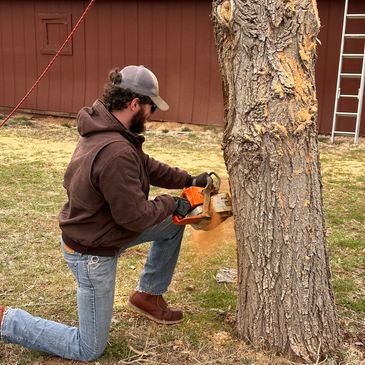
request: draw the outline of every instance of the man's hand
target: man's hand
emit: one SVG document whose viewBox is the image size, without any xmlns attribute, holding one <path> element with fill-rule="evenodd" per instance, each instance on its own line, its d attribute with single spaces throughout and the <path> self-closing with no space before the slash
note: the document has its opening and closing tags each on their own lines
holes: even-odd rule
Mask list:
<svg viewBox="0 0 365 365">
<path fill-rule="evenodd" d="M 176 208 L 173 214 L 176 215 L 178 215 L 184 217 L 192 210 L 191 206 L 188 200 L 184 198 L 176 197 L 174 197 L 176 206 Z"/>
<path fill-rule="evenodd" d="M 195 176 L 190 176 L 190 179 L 188 180 L 187 187 L 193 186 L 204 187 L 207 185 L 209 177 L 209 173 L 205 172 Z"/>
</svg>

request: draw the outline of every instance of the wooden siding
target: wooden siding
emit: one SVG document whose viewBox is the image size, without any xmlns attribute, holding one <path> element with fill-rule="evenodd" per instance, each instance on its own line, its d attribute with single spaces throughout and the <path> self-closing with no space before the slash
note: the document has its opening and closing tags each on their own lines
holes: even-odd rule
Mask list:
<svg viewBox="0 0 365 365">
<path fill-rule="evenodd" d="M 106 0 L 96 2 L 72 40 L 71 54 L 61 55 L 47 75 L 23 105 L 23 109 L 46 112 L 75 113 L 84 105 L 90 105 L 101 93 L 109 71 L 112 67 L 130 64 L 142 64 L 152 69 L 159 78 L 161 94 L 171 105 L 169 112 L 156 112 L 156 119 L 203 124 L 223 125 L 223 101 L 212 27 L 210 20 L 211 1 L 116 1 Z M 44 27 L 39 15 L 57 15 L 61 18 L 70 17 L 73 26 L 89 1 L 19 1 L 0 1 L 0 106 L 12 107 L 22 98 L 52 57 L 44 52 Z M 319 0 L 318 4 L 322 25 L 316 72 L 316 81 L 319 104 L 319 129 L 323 134 L 331 131 L 342 24 L 344 0 Z M 350 10 L 365 13 L 365 2 L 361 0 L 350 0 Z M 364 21 L 355 20 L 349 31 L 365 34 Z M 339 124 L 339 129 L 354 130 L 354 121 L 344 117 Z M 362 52 L 363 43 L 353 39 L 347 46 L 350 51 Z M 355 68 L 358 72 L 362 60 L 347 60 L 343 69 Z M 341 110 L 354 111 L 356 101 L 349 100 L 340 104 Z M 343 85 L 344 91 L 356 92 L 357 80 L 352 80 Z M 63 33 L 53 26 L 52 40 L 62 42 Z M 365 135 L 365 103 L 360 134 Z"/>
<path fill-rule="evenodd" d="M 27 101 L 23 104 L 22 108 L 40 111 L 75 113 L 84 105 L 90 105 L 101 93 L 109 71 L 113 67 L 131 64 L 142 64 L 154 71 L 159 78 L 161 94 L 170 104 L 170 110 L 166 112 L 156 112 L 156 118 L 165 120 L 187 122 L 198 124 L 222 124 L 223 114 L 221 84 L 214 44 L 214 37 L 209 17 L 211 4 L 207 1 L 97 1 L 74 37 L 72 47 L 73 55 L 61 55 L 45 78 Z M 14 105 L 24 94 L 50 60 L 53 55 L 42 54 L 42 25 L 39 19 L 39 14 L 70 14 L 74 25 L 88 2 L 72 1 L 0 1 L 0 105 L 9 107 Z"/>
<path fill-rule="evenodd" d="M 14 106 L 31 86 L 46 66 L 53 55 L 40 53 L 43 47 L 42 40 L 42 25 L 39 18 L 39 14 L 46 13 L 63 13 L 70 14 L 74 21 L 81 13 L 84 6 L 83 2 L 34 1 L 0 1 L 0 106 Z M 73 48 L 73 55 L 61 55 L 44 79 L 24 103 L 21 108 L 42 111 L 76 112 L 85 101 L 84 92 L 85 88 L 82 84 L 84 77 L 84 50 L 76 45 L 84 43 L 84 30 L 82 26 L 74 37 L 73 44 L 77 46 Z"/>
</svg>

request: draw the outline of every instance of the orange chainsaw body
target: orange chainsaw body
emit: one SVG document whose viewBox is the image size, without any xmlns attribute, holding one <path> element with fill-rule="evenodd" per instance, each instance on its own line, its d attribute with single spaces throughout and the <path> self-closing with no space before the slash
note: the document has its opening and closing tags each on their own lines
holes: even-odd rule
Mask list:
<svg viewBox="0 0 365 365">
<path fill-rule="evenodd" d="M 204 204 L 204 188 L 192 186 L 188 188 L 184 188 L 180 196 L 180 197 L 188 200 L 191 206 L 192 210 L 199 206 Z M 203 218 L 210 218 L 209 214 L 202 213 L 196 216 L 191 216 L 183 217 L 176 215 L 173 216 L 173 222 L 178 225 L 193 224 L 197 223 Z"/>
<path fill-rule="evenodd" d="M 216 173 L 212 172 L 208 175 L 210 176 L 206 188 L 193 186 L 188 188 L 184 188 L 180 196 L 180 197 L 188 200 L 191 206 L 191 211 L 184 217 L 177 215 L 173 215 L 173 222 L 178 225 L 183 225 L 190 224 L 194 229 L 201 230 L 210 230 L 215 228 L 220 223 L 232 215 L 232 206 L 231 199 L 228 193 L 219 193 L 220 183 L 220 178 Z M 215 180 L 212 179 L 215 175 Z"/>
</svg>

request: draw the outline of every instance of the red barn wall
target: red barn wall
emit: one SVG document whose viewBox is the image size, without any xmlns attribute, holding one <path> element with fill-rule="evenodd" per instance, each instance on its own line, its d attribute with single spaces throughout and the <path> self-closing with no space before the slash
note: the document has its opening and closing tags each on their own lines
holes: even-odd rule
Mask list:
<svg viewBox="0 0 365 365">
<path fill-rule="evenodd" d="M 223 125 L 223 100 L 212 26 L 210 21 L 211 1 L 118 1 L 106 0 L 96 2 L 76 33 L 67 51 L 60 56 L 47 75 L 23 105 L 23 109 L 41 112 L 75 114 L 82 106 L 91 104 L 101 93 L 109 71 L 112 67 L 130 64 L 142 64 L 152 69 L 159 78 L 161 94 L 171 105 L 169 112 L 156 112 L 156 119 L 203 124 Z M 52 51 L 48 52 L 47 47 L 56 49 L 65 37 L 71 24 L 53 24 L 52 14 L 71 21 L 74 26 L 89 1 L 0 1 L 0 106 L 12 107 L 21 99 L 53 56 Z M 316 71 L 316 80 L 319 109 L 318 128 L 323 133 L 331 132 L 341 34 L 344 0 L 319 0 L 318 4 L 322 24 Z M 361 0 L 350 0 L 350 10 L 365 13 L 365 3 Z M 340 121 L 339 128 L 346 130 L 354 130 L 354 121 L 347 118 Z M 364 21 L 354 21 L 353 27 L 348 30 L 358 33 L 365 33 Z M 361 60 L 352 60 L 344 64 L 345 69 L 361 70 Z M 363 52 L 363 44 L 357 40 L 347 46 L 353 52 Z M 356 106 L 352 100 L 340 104 L 341 110 L 353 111 Z M 352 80 L 345 88 L 354 89 L 358 80 Z M 361 133 L 365 135 L 365 110 L 362 119 Z"/>
<path fill-rule="evenodd" d="M 170 104 L 170 111 L 156 113 L 156 118 L 199 124 L 223 124 L 223 101 L 212 27 L 209 19 L 211 3 L 203 1 L 96 1 L 85 21 L 74 36 L 72 43 L 72 55 L 62 55 L 28 100 L 23 104 L 23 108 L 38 111 L 76 113 L 82 106 L 92 103 L 101 93 L 109 71 L 112 67 L 130 64 L 142 64 L 154 71 L 159 78 L 161 94 Z M 0 1 L 0 106 L 14 106 L 25 93 L 53 56 L 41 53 L 43 33 L 38 14 L 71 14 L 73 25 L 77 21 L 88 2 L 77 1 Z"/>
</svg>

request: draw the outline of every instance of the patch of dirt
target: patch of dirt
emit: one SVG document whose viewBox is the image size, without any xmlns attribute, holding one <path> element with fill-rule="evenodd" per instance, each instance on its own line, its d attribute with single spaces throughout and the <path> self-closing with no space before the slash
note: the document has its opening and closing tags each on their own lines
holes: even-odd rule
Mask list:
<svg viewBox="0 0 365 365">
<path fill-rule="evenodd" d="M 195 131 L 200 131 L 213 130 L 222 131 L 224 127 L 216 126 L 211 126 L 199 125 L 184 123 L 173 122 L 161 121 L 151 121 L 146 123 L 147 130 L 169 130 L 174 131 L 178 130 Z"/>
<path fill-rule="evenodd" d="M 347 137 L 341 136 L 335 137 L 335 139 L 334 143 L 331 143 L 331 139 L 330 136 L 326 135 L 322 135 L 320 136 L 319 137 L 319 145 L 321 150 L 325 150 L 331 152 L 329 151 L 333 150 L 333 152 L 338 151 L 346 151 L 350 149 L 365 148 L 365 139 L 364 137 L 360 137 L 359 142 L 356 146 L 353 142 L 354 141 L 353 137 Z"/>
<path fill-rule="evenodd" d="M 34 126 L 40 127 L 59 126 L 63 126 L 68 125 L 74 127 L 77 125 L 76 117 L 56 116 L 51 116 L 38 114 L 26 113 L 18 113 L 11 118 L 17 119 L 21 119 L 30 120 Z M 220 126 L 215 126 L 198 125 L 186 123 L 165 121 L 152 120 L 146 123 L 146 129 L 152 131 L 156 130 L 159 131 L 165 130 L 174 131 L 178 130 L 195 131 L 201 131 L 209 129 L 213 130 L 222 131 L 224 127 Z M 8 112 L 2 112 L 1 115 L 6 116 Z"/>
</svg>

